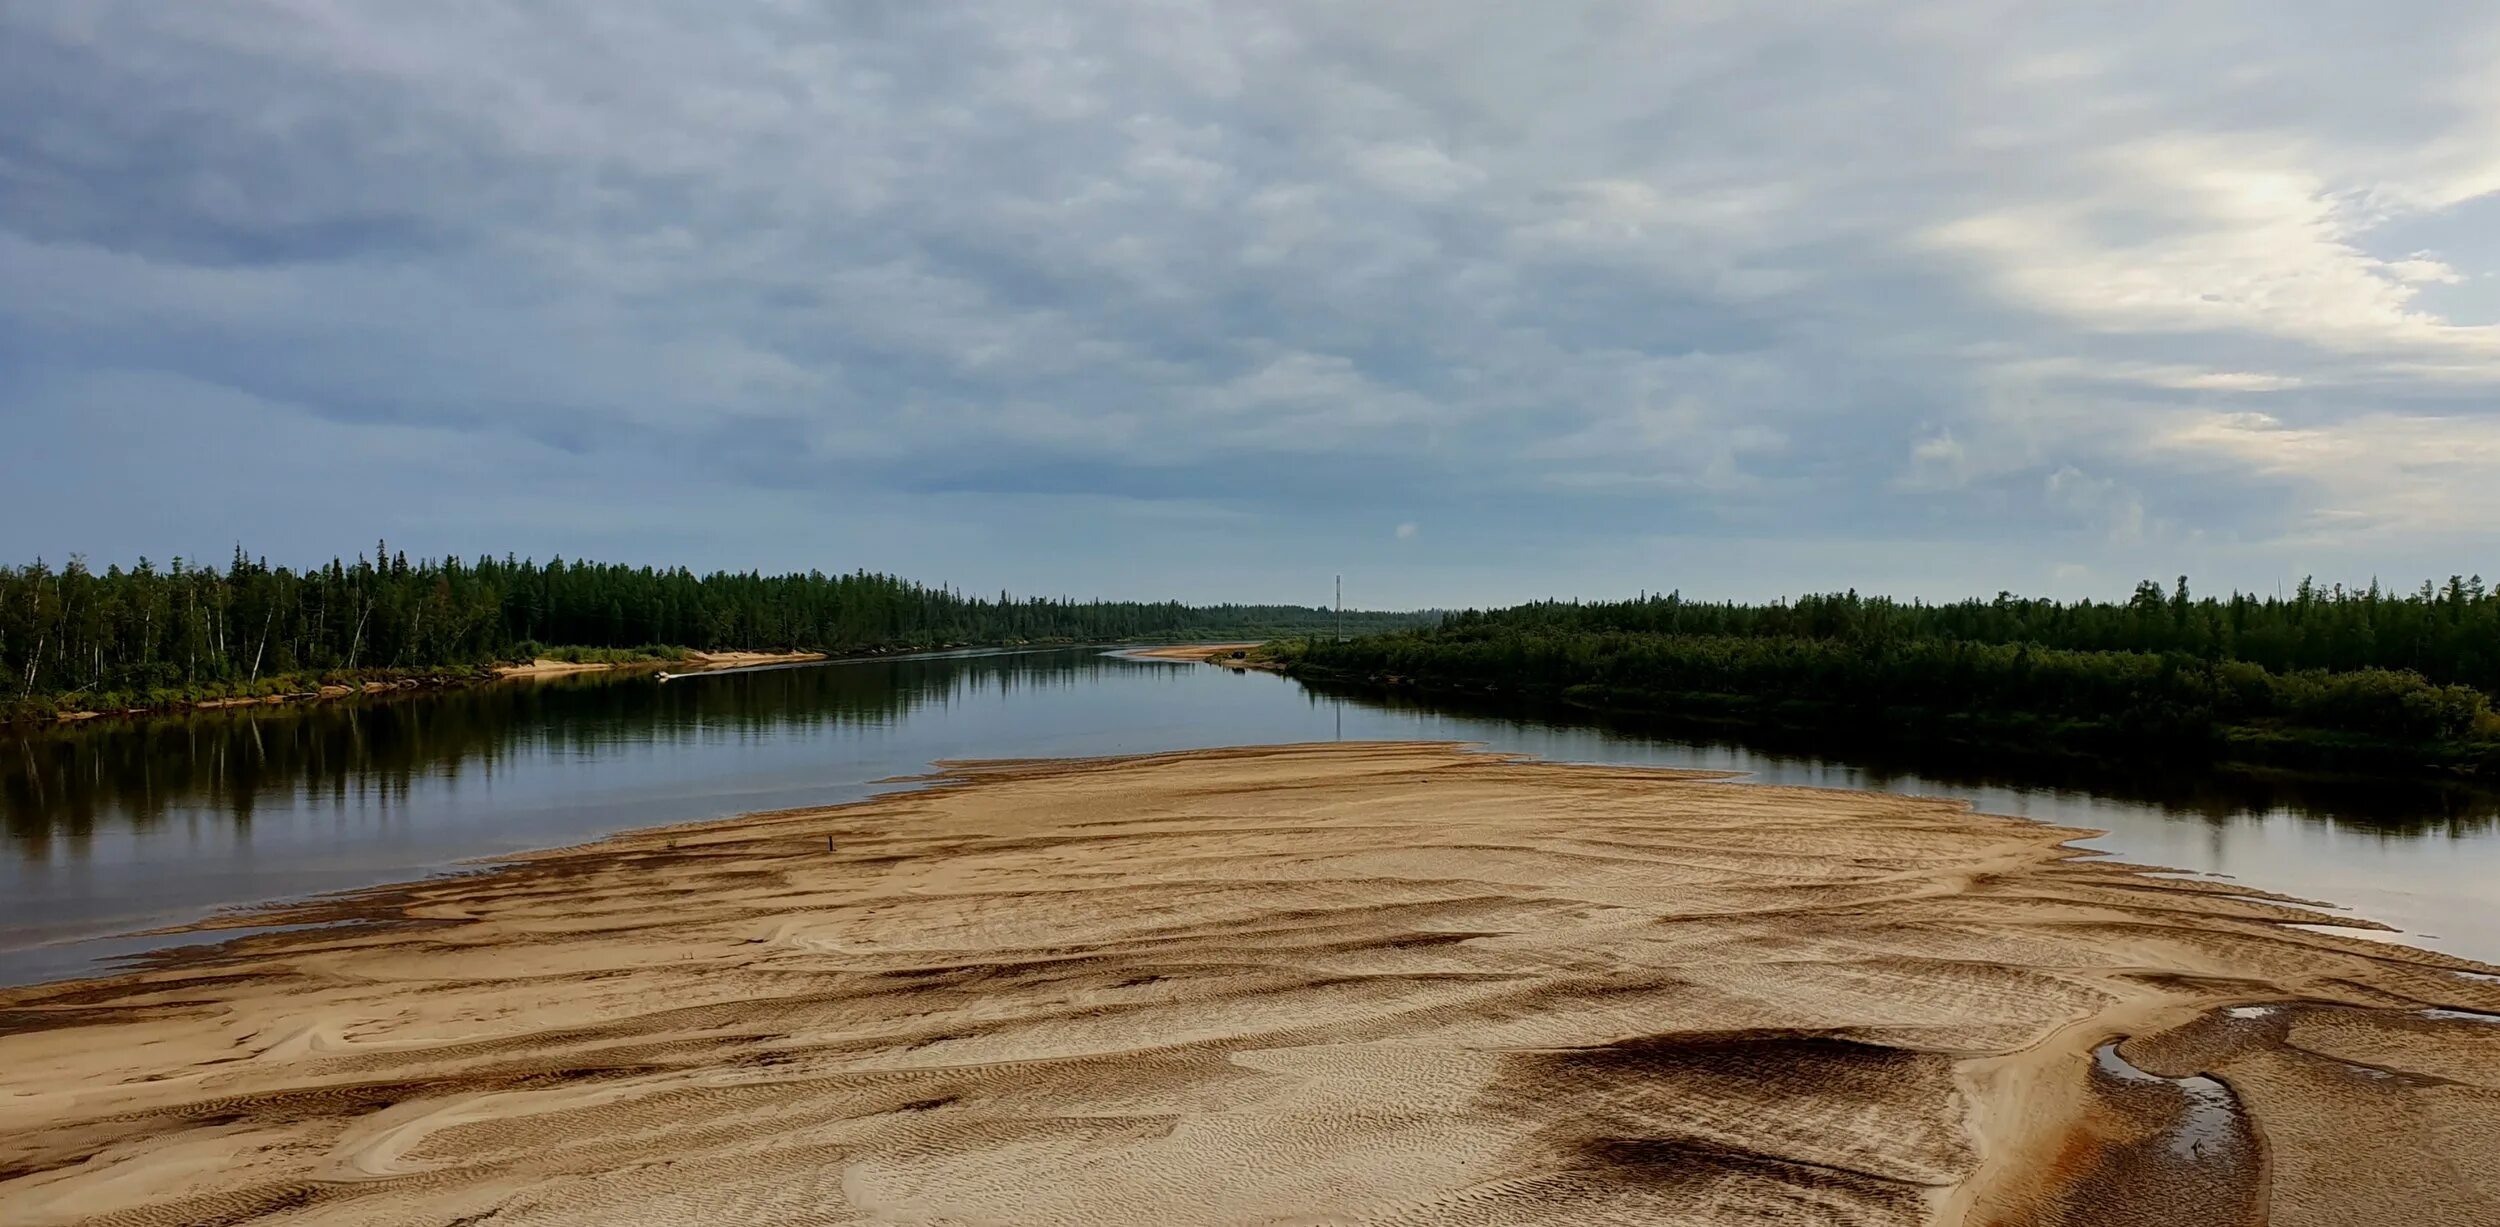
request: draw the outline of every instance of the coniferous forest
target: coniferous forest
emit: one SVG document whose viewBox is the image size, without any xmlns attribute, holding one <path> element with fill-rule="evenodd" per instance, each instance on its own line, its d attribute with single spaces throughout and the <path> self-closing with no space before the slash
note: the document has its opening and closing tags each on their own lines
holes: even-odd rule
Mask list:
<svg viewBox="0 0 2500 1227">
<path fill-rule="evenodd" d="M 888 575 L 711 573 L 556 559 L 410 559 L 378 543 L 373 553 L 296 572 L 237 552 L 227 564 L 0 567 L 0 718 L 298 691 L 323 682 L 459 673 L 548 653 L 579 659 L 669 655 L 684 648 L 796 649 L 846 653 L 959 645 L 1201 638 L 1273 638 L 1286 669 L 1308 676 L 1548 697 L 1595 708 L 1659 712 L 1724 723 L 1875 729 L 1887 734 L 2039 749 L 2500 766 L 2500 595 L 2475 576 L 2403 591 L 2304 584 L 2284 595 L 2192 596 L 2187 582 L 2140 585 L 2125 602 L 1997 598 L 1935 604 L 1842 593 L 1760 604 L 1695 601 L 1670 592 L 1621 602 L 1539 602 L 1501 610 L 1437 614 L 1347 613 L 1344 642 L 1327 607 L 972 596 Z"/>
<path fill-rule="evenodd" d="M 2012 749 L 2237 758 L 2268 762 L 2500 769 L 2500 598 L 2478 576 L 2402 591 L 2303 584 L 2290 595 L 2194 597 L 2184 577 L 2169 589 L 2146 582 L 2126 601 L 2059 602 L 2010 596 L 1935 605 L 1839 593 L 1766 604 L 1693 602 L 1671 593 L 1622 602 L 1549 602 L 1447 615 L 1439 626 L 1333 641 L 1317 638 L 1278 645 L 1280 663 L 1299 675 L 1550 698 L 1603 710 L 1647 712 L 1717 723 L 1815 727 L 1886 738 L 1947 740 Z"/>
<path fill-rule="evenodd" d="M 841 653 L 971 644 L 1093 642 L 1209 636 L 1260 638 L 1335 626 L 1336 614 L 1325 607 L 981 597 L 881 574 L 706 573 L 558 559 L 410 559 L 378 542 L 373 554 L 296 572 L 237 552 L 223 568 L 176 560 L 94 569 L 82 561 L 0 568 L 0 716 L 148 706 L 191 699 L 274 693 L 322 681 L 465 669 L 551 652 L 665 655 L 669 648 L 797 649 Z M 1348 631 L 1370 631 L 1427 620 L 1429 615 L 1347 613 Z"/>
</svg>

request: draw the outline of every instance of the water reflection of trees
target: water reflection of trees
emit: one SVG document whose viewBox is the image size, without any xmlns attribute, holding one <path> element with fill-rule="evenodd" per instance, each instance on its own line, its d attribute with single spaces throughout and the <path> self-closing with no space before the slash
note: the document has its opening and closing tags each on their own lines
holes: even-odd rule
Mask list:
<svg viewBox="0 0 2500 1227">
<path fill-rule="evenodd" d="M 308 706 L 250 708 L 81 724 L 0 741 L 0 817 L 10 838 L 31 852 L 58 836 L 81 837 L 118 823 L 145 830 L 174 815 L 209 811 L 249 824 L 257 808 L 281 801 L 324 800 L 341 807 L 396 807 L 420 779 L 494 773 L 517 760 L 591 755 L 631 744 L 694 743 L 708 738 L 896 723 L 917 710 L 1021 692 L 1090 686 L 1103 670 L 1153 667 L 1074 650 L 843 662 L 834 666 L 756 670 L 659 684 L 650 678 L 591 675 L 439 693 L 393 695 Z"/>
<path fill-rule="evenodd" d="M 2466 780 L 2437 777 L 2390 778 L 2314 775 L 2293 772 L 2153 766 L 2062 756 L 2023 757 L 1938 744 L 1905 744 L 1872 738 L 1842 742 L 1827 731 L 1742 730 L 1657 716 L 1610 716 L 1564 705 L 1437 694 L 1427 699 L 1373 687 L 1305 682 L 1315 694 L 1392 710 L 1458 714 L 1530 728 L 1559 726 L 1736 751 L 1784 765 L 1845 764 L 1875 788 L 1912 780 L 1963 788 L 1993 787 L 2035 792 L 2084 794 L 2153 806 L 2175 815 L 2222 823 L 2254 814 L 2284 813 L 2309 821 L 2390 836 L 2463 835 L 2500 831 L 2500 791 Z"/>
<path fill-rule="evenodd" d="M 648 678 L 595 675 L 453 692 L 88 724 L 0 741 L 0 820 L 23 853 L 40 856 L 55 838 L 79 838 L 118 826 L 143 830 L 205 813 L 248 824 L 259 808 L 308 802 L 348 809 L 398 810 L 420 780 L 495 774 L 533 760 L 608 756 L 623 747 L 898 724 L 918 711 L 1098 685 L 1104 672 L 1198 668 L 1114 660 L 1090 650 L 886 659 L 719 675 L 660 685 Z M 2152 770 L 2066 759 L 2019 760 L 1940 747 L 1834 744 L 1828 735 L 1729 734 L 1673 721 L 1608 719 L 1574 709 L 1438 698 L 1426 703 L 1365 688 L 1313 687 L 1318 695 L 1380 707 L 1511 722 L 1523 729 L 1554 725 L 1727 748 L 1795 766 L 1836 765 L 1856 769 L 1873 786 L 1911 778 L 1944 785 L 2095 794 L 2222 822 L 2269 811 L 2390 835 L 2465 834 L 2500 830 L 2500 794 L 2459 782 L 2360 780 L 2233 772 Z"/>
</svg>

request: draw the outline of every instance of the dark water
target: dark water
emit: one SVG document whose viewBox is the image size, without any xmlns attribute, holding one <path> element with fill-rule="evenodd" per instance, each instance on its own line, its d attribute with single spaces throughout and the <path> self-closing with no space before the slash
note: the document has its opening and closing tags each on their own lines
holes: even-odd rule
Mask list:
<svg viewBox="0 0 2500 1227">
<path fill-rule="evenodd" d="M 2410 941 L 2500 961 L 2500 798 L 2454 786 L 2337 783 L 2222 775 L 2063 774 L 1963 758 L 1905 761 L 1714 743 L 1650 728 L 1585 723 L 1565 713 L 1479 710 L 1316 691 L 1282 678 L 1073 650 L 876 660 L 678 679 L 595 675 L 459 692 L 83 726 L 0 742 L 0 804 L 10 848 L 0 867 L 0 983 L 76 974 L 165 940 L 115 936 L 230 906 L 415 876 L 496 852 L 575 842 L 617 829 L 862 798 L 941 759 L 1082 755 L 1331 739 L 1458 739 L 1561 760 L 1724 768 L 1762 780 L 1964 797 L 1986 810 L 2111 830 L 2097 845 L 2125 856 L 2341 904 L 2407 931 Z"/>
</svg>

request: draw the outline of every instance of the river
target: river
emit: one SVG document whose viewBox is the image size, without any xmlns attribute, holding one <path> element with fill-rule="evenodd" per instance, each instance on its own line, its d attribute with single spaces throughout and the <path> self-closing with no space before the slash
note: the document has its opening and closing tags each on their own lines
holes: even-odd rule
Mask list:
<svg viewBox="0 0 2500 1227">
<path fill-rule="evenodd" d="M 2407 942 L 2500 962 L 2500 796 L 2461 785 L 2368 783 L 2226 773 L 2046 772 L 1948 753 L 1900 761 L 1859 753 L 1780 751 L 1558 713 L 1454 706 L 1317 690 L 1278 676 L 1127 657 L 1095 648 L 851 660 L 659 681 L 648 675 L 589 674 L 450 692 L 86 724 L 0 740 L 0 805 L 10 849 L 0 864 L 0 984 L 95 973 L 132 954 L 200 937 L 130 936 L 234 906 L 422 876 L 500 853 L 578 842 L 619 829 L 861 799 L 947 759 L 1106 755 L 1242 744 L 1379 739 L 1461 740 L 1557 760 L 1727 770 L 1748 780 L 1962 797 L 1982 810 L 2110 831 L 2087 844 L 2127 858 L 2332 903 L 2402 930 Z"/>
</svg>

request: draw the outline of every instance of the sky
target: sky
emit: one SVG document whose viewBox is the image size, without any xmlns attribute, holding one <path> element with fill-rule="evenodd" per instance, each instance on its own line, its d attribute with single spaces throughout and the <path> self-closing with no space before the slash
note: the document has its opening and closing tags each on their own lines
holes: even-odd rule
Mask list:
<svg viewBox="0 0 2500 1227">
<path fill-rule="evenodd" d="M 532 0 L 0 0 L 0 560 L 223 558 L 236 546 L 297 566 L 389 541 L 412 554 L 556 554 L 699 568 L 885 570 L 977 591 L 1324 602 L 1342 572 L 1349 605 L 1460 606 L 1665 589 L 1744 600 L 1851 587 L 1906 596 L 2110 595 L 2185 572 L 2200 590 L 2500 571 L 2500 5 L 2206 0 L 2200 3 L 1245 3 Z"/>
</svg>

